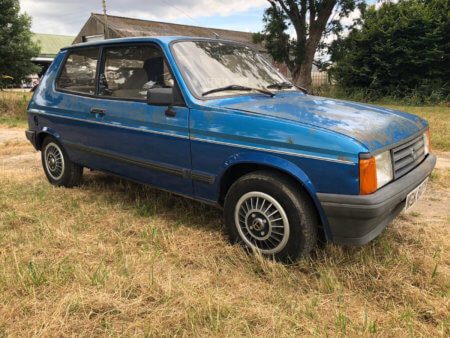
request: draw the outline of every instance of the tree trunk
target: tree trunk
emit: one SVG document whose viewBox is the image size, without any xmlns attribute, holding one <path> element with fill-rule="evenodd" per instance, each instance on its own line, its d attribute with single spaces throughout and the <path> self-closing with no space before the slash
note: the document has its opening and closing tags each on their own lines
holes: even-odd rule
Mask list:
<svg viewBox="0 0 450 338">
<path fill-rule="evenodd" d="M 309 36 L 305 44 L 304 49 L 304 53 L 303 58 L 298 68 L 298 72 L 295 74 L 293 74 L 293 78 L 295 84 L 306 89 L 311 92 L 312 88 L 312 78 L 311 73 L 315 54 L 323 32 L 324 27 L 320 26 L 321 27 L 311 27 Z"/>
<path fill-rule="evenodd" d="M 312 61 L 310 62 L 305 61 L 300 65 L 300 69 L 297 81 L 296 82 L 297 85 L 306 89 L 311 92 L 312 86 L 312 78 L 311 74 L 312 68 Z"/>
<path fill-rule="evenodd" d="M 310 91 L 312 87 L 312 76 L 311 78 L 312 63 L 308 64 L 304 62 L 291 73 L 293 83 L 298 86 L 306 89 Z"/>
<path fill-rule="evenodd" d="M 300 78 L 300 67 L 296 66 L 293 70 L 290 70 L 292 79 L 292 82 L 296 85 L 301 86 L 299 82 Z"/>
<path fill-rule="evenodd" d="M 312 77 L 311 75 L 315 52 L 315 47 L 310 44 L 307 44 L 305 50 L 304 58 L 300 65 L 296 67 L 292 75 L 293 83 L 310 91 L 311 91 L 312 87 Z"/>
</svg>

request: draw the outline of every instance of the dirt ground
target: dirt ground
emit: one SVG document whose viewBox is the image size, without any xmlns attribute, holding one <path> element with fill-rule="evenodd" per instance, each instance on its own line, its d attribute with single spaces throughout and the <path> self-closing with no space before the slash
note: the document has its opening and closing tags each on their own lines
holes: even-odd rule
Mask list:
<svg viewBox="0 0 450 338">
<path fill-rule="evenodd" d="M 4 128 L 0 128 L 0 144 L 3 144 L 8 142 L 21 141 L 25 141 L 24 131 L 19 129 Z"/>
</svg>

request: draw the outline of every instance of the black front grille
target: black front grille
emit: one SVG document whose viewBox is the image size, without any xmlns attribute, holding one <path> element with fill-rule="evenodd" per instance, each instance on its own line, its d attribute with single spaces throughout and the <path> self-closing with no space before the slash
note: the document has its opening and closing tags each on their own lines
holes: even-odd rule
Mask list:
<svg viewBox="0 0 450 338">
<path fill-rule="evenodd" d="M 422 133 L 421 135 L 408 142 L 397 147 L 392 150 L 393 165 L 394 173 L 394 178 L 396 179 L 404 175 L 414 168 L 425 158 L 424 139 Z"/>
</svg>

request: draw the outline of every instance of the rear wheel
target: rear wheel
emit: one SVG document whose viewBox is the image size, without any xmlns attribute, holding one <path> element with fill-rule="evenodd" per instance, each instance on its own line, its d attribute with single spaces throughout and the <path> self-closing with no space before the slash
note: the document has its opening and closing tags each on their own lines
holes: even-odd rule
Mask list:
<svg viewBox="0 0 450 338">
<path fill-rule="evenodd" d="M 58 186 L 71 187 L 78 185 L 81 181 L 83 167 L 71 162 L 66 152 L 60 143 L 54 138 L 48 135 L 44 140 L 41 150 L 41 157 L 43 168 L 47 178 L 51 184 Z"/>
<path fill-rule="evenodd" d="M 258 171 L 242 177 L 232 185 L 225 198 L 224 213 L 225 221 L 231 241 L 235 243 L 240 243 L 252 251 L 257 251 L 266 256 L 272 257 L 281 261 L 292 261 L 309 254 L 317 243 L 318 221 L 315 208 L 308 194 L 290 179 L 282 174 L 269 171 Z"/>
</svg>

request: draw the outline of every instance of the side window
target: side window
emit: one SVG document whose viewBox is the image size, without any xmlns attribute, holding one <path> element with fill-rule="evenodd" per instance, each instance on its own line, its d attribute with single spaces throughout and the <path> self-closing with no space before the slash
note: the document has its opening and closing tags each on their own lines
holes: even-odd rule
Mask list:
<svg viewBox="0 0 450 338">
<path fill-rule="evenodd" d="M 96 82 L 96 72 L 98 56 L 98 48 L 88 48 L 90 49 L 77 50 L 71 51 L 66 60 L 62 70 L 56 83 L 57 89 L 61 89 L 78 93 L 95 94 Z"/>
<path fill-rule="evenodd" d="M 162 52 L 158 47 L 150 45 L 139 45 L 137 46 L 113 47 L 104 49 L 101 75 L 99 85 L 99 95 L 119 98 L 134 99 L 146 99 L 148 89 L 153 88 L 166 88 L 173 87 L 174 83 Z"/>
</svg>

